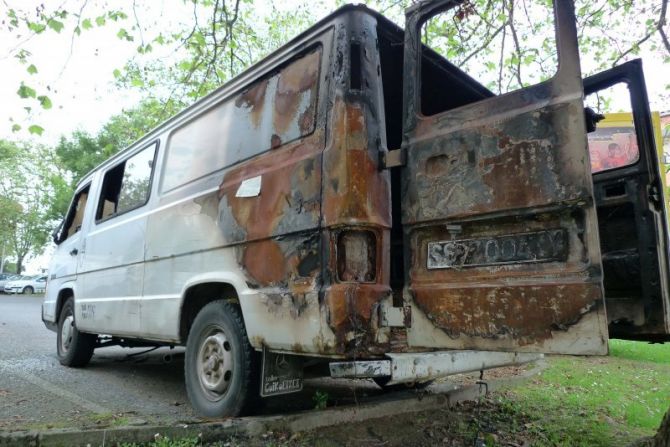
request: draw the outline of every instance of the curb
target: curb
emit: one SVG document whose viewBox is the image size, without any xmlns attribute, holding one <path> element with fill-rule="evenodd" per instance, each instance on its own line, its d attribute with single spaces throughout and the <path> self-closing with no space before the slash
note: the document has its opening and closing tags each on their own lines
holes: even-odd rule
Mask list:
<svg viewBox="0 0 670 447">
<path fill-rule="evenodd" d="M 458 402 L 474 400 L 479 396 L 479 385 L 471 385 L 434 394 L 426 392 L 398 392 L 393 394 L 390 401 L 388 394 L 355 406 L 335 407 L 319 411 L 308 411 L 285 415 L 233 418 L 220 422 L 202 423 L 189 425 L 126 427 L 80 431 L 63 429 L 38 432 L 26 432 L 6 434 L 0 434 L 0 447 L 8 447 L 113 446 L 119 443 L 146 443 L 154 440 L 156 435 L 172 438 L 199 437 L 204 443 L 217 441 L 233 435 L 251 437 L 260 435 L 269 431 L 282 431 L 297 432 L 314 430 L 319 428 L 402 414 L 418 412 L 453 406 Z M 516 377 L 499 379 L 489 382 L 489 391 L 493 391 L 502 387 L 523 382 L 543 371 L 547 366 L 546 361 L 539 361 L 534 368 Z"/>
</svg>

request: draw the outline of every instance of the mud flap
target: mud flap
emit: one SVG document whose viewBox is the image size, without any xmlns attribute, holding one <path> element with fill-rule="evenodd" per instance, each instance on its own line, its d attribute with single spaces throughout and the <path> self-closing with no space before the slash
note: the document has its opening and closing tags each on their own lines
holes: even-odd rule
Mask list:
<svg viewBox="0 0 670 447">
<path fill-rule="evenodd" d="M 263 346 L 261 378 L 261 385 L 260 396 L 267 397 L 298 392 L 302 390 L 304 378 L 303 369 L 303 361 L 301 357 L 287 354 L 270 352 L 266 347 Z"/>
</svg>

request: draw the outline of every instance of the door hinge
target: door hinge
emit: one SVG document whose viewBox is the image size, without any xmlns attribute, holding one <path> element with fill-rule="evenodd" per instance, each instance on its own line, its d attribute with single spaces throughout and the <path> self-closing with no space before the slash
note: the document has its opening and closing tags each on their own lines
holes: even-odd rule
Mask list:
<svg viewBox="0 0 670 447">
<path fill-rule="evenodd" d="M 406 149 L 401 147 L 400 149 L 385 151 L 380 151 L 380 169 L 387 169 L 397 167 L 401 167 L 406 165 Z"/>
</svg>

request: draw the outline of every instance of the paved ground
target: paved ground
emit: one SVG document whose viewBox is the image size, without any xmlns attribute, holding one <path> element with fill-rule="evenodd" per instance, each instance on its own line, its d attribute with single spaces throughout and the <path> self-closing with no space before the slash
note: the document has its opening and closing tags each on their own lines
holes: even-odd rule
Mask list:
<svg viewBox="0 0 670 447">
<path fill-rule="evenodd" d="M 144 349 L 107 348 L 96 350 L 90 365 L 82 369 L 72 369 L 61 366 L 56 357 L 56 334 L 46 329 L 40 319 L 41 296 L 0 295 L 0 401 L 0 431 L 70 427 L 85 428 L 131 424 L 171 424 L 179 422 L 189 423 L 201 420 L 193 412 L 188 402 L 183 381 L 183 349 L 162 348 L 147 354 L 142 354 Z M 381 392 L 371 381 L 338 381 L 322 379 L 308 381 L 302 393 L 268 400 L 260 414 L 277 414 L 314 407 L 313 397 L 317 390 L 328 393 L 330 404 L 342 405 L 362 401 Z M 166 361 L 165 354 L 171 354 L 171 361 Z"/>
</svg>

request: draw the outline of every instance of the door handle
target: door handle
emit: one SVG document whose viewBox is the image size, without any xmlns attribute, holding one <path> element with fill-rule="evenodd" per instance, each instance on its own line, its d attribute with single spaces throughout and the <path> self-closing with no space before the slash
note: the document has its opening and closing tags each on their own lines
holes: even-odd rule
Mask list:
<svg viewBox="0 0 670 447">
<path fill-rule="evenodd" d="M 75 256 L 78 254 L 78 250 L 79 249 L 75 248 L 69 252 L 70 255 Z"/>
</svg>

